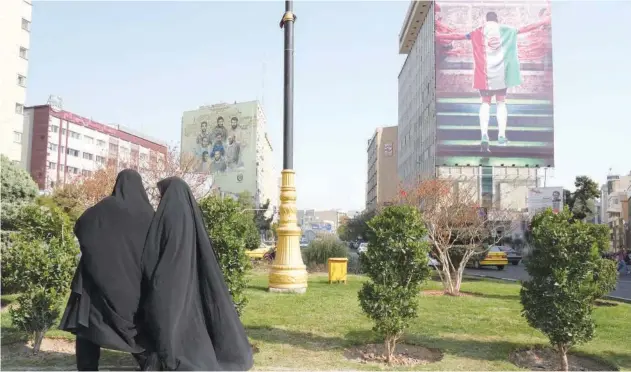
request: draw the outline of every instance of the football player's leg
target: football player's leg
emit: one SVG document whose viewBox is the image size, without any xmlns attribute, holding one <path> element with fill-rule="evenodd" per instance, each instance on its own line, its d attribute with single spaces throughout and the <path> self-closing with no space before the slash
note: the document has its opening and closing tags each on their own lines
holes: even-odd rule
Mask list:
<svg viewBox="0 0 631 372">
<path fill-rule="evenodd" d="M 479 116 L 480 127 L 481 135 L 481 142 L 488 142 L 489 140 L 488 131 L 490 115 L 490 107 L 492 96 L 487 93 L 483 91 L 482 94 L 482 102 L 480 107 Z"/>
<path fill-rule="evenodd" d="M 506 135 L 507 121 L 508 114 L 505 99 L 505 92 L 501 92 L 501 94 L 496 94 L 496 116 L 498 124 L 498 143 L 501 145 L 505 145 L 507 141 Z"/>
</svg>

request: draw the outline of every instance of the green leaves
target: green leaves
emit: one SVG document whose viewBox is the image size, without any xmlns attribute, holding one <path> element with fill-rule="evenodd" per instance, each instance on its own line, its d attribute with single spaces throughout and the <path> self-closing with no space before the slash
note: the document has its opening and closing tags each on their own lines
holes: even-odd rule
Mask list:
<svg viewBox="0 0 631 372">
<path fill-rule="evenodd" d="M 594 301 L 614 288 L 616 280 L 615 264 L 600 257 L 600 250 L 603 243 L 603 231 L 599 228 L 575 219 L 567 207 L 562 213 L 554 214 L 550 209 L 538 214 L 532 220 L 532 237 L 533 249 L 526 267 L 531 279 L 522 284 L 521 295 L 524 316 L 532 327 L 539 329 L 548 337 L 552 345 L 566 349 L 577 344 L 588 341 L 593 337 L 595 326 L 591 316 Z"/>
<path fill-rule="evenodd" d="M 418 295 L 421 283 L 430 275 L 427 261 L 428 247 L 423 238 L 427 234 L 418 210 L 410 206 L 388 206 L 368 222 L 371 231 L 368 233 L 369 249 L 360 257 L 362 270 L 370 277 L 371 281 L 364 284 L 358 295 L 362 309 L 375 323 L 374 330 L 385 338 L 387 343 L 397 339 L 416 315 Z"/>
<path fill-rule="evenodd" d="M 327 264 L 329 258 L 342 258 L 348 256 L 348 249 L 344 243 L 339 240 L 334 236 L 324 236 L 311 242 L 303 254 L 304 261 L 307 266 L 316 265 L 323 265 Z"/>
<path fill-rule="evenodd" d="M 38 187 L 27 171 L 10 161 L 8 157 L 0 155 L 1 170 L 0 175 L 1 184 L 0 188 L 1 216 L 0 220 L 2 230 L 9 230 L 14 229 L 13 222 L 22 206 L 33 201 L 38 194 Z"/>
<path fill-rule="evenodd" d="M 242 213 L 243 208 L 239 202 L 229 198 L 222 199 L 218 196 L 209 196 L 200 200 L 199 204 L 213 248 L 217 254 L 220 266 L 239 315 L 247 303 L 245 292 L 247 285 L 246 276 L 250 263 L 245 251 L 248 244 L 253 244 L 247 240 L 253 230 L 257 231 L 251 214 Z"/>
</svg>

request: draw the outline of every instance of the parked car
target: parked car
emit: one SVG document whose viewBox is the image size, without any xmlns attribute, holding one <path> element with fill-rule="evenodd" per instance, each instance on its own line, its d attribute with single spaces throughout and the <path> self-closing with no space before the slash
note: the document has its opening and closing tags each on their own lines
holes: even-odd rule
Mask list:
<svg viewBox="0 0 631 372">
<path fill-rule="evenodd" d="M 498 247 L 501 251 L 506 253 L 508 262 L 513 265 L 518 265 L 522 259 L 522 257 L 517 251 L 510 247 L 504 246 L 500 246 Z"/>
<path fill-rule="evenodd" d="M 428 254 L 428 266 L 432 267 L 432 268 L 437 270 L 440 269 L 441 265 L 440 261 L 432 257 L 431 254 Z"/>
<path fill-rule="evenodd" d="M 501 250 L 498 246 L 491 246 L 486 252 L 486 254 L 480 255 L 476 258 L 472 258 L 469 262 L 468 265 L 472 266 L 477 269 L 482 267 L 495 266 L 499 270 L 504 270 L 505 266 L 508 265 L 508 261 L 507 254 Z"/>
<path fill-rule="evenodd" d="M 368 249 L 368 243 L 363 242 L 365 243 L 360 243 L 357 249 L 358 254 L 362 254 L 366 252 Z"/>
</svg>

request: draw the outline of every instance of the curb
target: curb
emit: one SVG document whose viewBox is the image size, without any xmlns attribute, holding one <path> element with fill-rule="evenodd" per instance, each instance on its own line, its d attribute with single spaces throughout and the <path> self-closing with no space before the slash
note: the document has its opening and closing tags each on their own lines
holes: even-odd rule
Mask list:
<svg viewBox="0 0 631 372">
<path fill-rule="evenodd" d="M 517 283 L 515 282 L 521 282 L 521 281 L 517 279 L 507 278 L 500 278 L 486 275 L 478 274 L 465 274 L 466 276 L 473 277 L 477 277 L 487 279 L 504 281 Z M 612 301 L 626 303 L 631 304 L 631 298 L 626 298 L 615 296 L 603 296 L 603 300 L 604 299 Z"/>
</svg>

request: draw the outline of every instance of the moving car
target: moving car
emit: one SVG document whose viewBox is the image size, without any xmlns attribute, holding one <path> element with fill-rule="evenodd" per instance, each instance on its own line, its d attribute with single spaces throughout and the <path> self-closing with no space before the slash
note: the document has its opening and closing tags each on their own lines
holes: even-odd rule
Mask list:
<svg viewBox="0 0 631 372">
<path fill-rule="evenodd" d="M 507 254 L 501 250 L 499 246 L 491 246 L 484 256 L 480 256 L 483 258 L 472 258 L 469 262 L 474 268 L 478 268 L 491 266 L 495 266 L 499 270 L 503 270 L 508 263 Z"/>
<path fill-rule="evenodd" d="M 365 253 L 368 249 L 368 243 L 360 243 L 357 249 L 358 254 L 360 254 Z"/>
<path fill-rule="evenodd" d="M 503 252 L 505 252 L 507 256 L 508 262 L 513 265 L 518 265 L 519 263 L 522 259 L 522 257 L 517 251 L 510 247 L 504 246 L 499 246 L 498 248 Z"/>
</svg>

